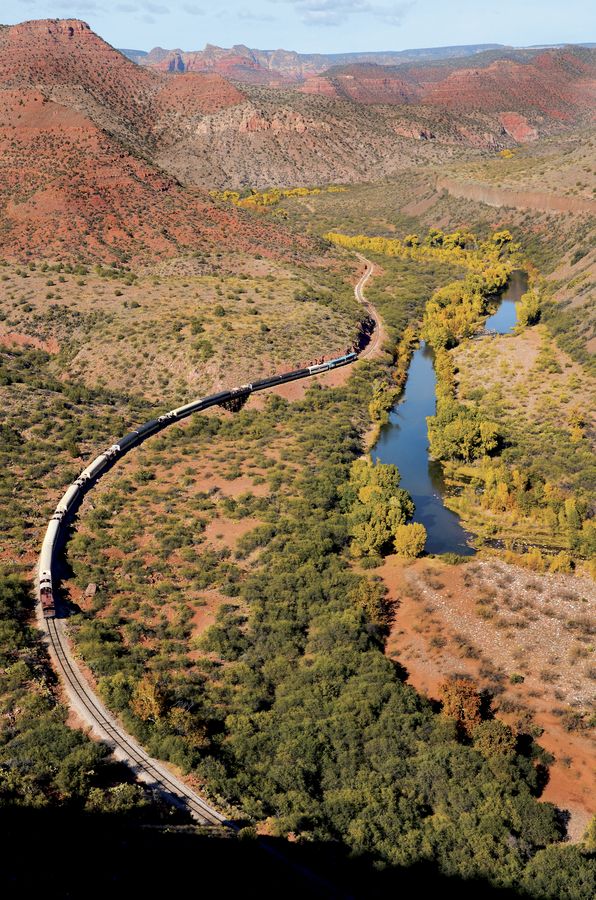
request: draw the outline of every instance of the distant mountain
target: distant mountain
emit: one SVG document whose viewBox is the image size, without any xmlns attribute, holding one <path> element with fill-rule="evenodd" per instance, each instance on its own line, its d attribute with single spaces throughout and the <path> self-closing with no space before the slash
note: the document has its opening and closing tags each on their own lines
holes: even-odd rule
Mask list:
<svg viewBox="0 0 596 900">
<path fill-rule="evenodd" d="M 119 52 L 135 63 L 139 64 L 148 56 L 148 52 L 143 50 L 128 49 L 120 48 Z"/>
<path fill-rule="evenodd" d="M 208 43 L 202 51 L 167 50 L 158 46 L 147 54 L 141 51 L 125 50 L 120 51 L 137 63 L 169 72 L 204 71 L 215 71 L 243 82 L 283 86 L 303 82 L 307 77 L 319 74 L 337 65 L 372 63 L 379 65 L 395 65 L 399 63 L 461 58 L 492 49 L 498 49 L 503 45 L 495 44 L 483 44 L 395 51 L 367 52 L 357 52 L 338 54 L 303 54 L 282 49 L 274 50 L 252 49 L 244 45 L 235 45 L 231 48 L 222 48 Z"/>
<path fill-rule="evenodd" d="M 498 114 L 504 124 L 503 116 L 521 115 L 538 124 L 540 119 L 574 122 L 589 121 L 593 115 L 596 80 L 595 61 L 596 55 L 593 50 L 575 47 L 566 47 L 561 49 L 536 51 L 520 50 L 489 51 L 478 54 L 471 60 L 441 60 L 428 64 L 421 63 L 397 66 L 359 65 L 337 66 L 320 75 L 307 80 L 300 90 L 306 93 L 355 101 L 365 104 L 418 105 L 468 113 L 473 110 L 486 115 Z"/>
<path fill-rule="evenodd" d="M 123 54 L 138 64 L 166 72 L 217 72 L 225 77 L 242 83 L 267 85 L 273 87 L 288 87 L 304 85 L 310 78 L 347 66 L 373 65 L 386 67 L 441 64 L 459 66 L 464 59 L 473 57 L 476 64 L 486 65 L 495 60 L 508 58 L 522 62 L 530 60 L 544 49 L 563 49 L 565 44 L 520 48 L 508 47 L 501 44 L 478 44 L 428 48 L 409 49 L 398 51 L 358 52 L 333 54 L 306 54 L 285 50 L 259 50 L 239 44 L 227 49 L 207 43 L 203 50 L 187 51 L 157 47 L 150 51 L 122 50 Z M 571 45 L 579 48 L 595 46 L 591 44 Z"/>
</svg>

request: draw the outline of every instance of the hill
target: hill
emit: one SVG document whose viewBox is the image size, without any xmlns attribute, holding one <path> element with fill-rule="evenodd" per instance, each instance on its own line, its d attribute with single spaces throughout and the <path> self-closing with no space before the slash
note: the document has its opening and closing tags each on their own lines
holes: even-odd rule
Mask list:
<svg viewBox="0 0 596 900">
<path fill-rule="evenodd" d="M 548 50 L 524 57 L 517 54 L 479 54 L 473 64 L 449 61 L 434 65 L 416 65 L 393 67 L 373 65 L 354 65 L 332 68 L 322 75 L 307 81 L 301 90 L 368 104 L 419 104 L 439 109 L 501 115 L 524 114 L 538 122 L 541 118 L 560 122 L 583 121 L 592 117 L 596 83 L 596 53 L 588 49 L 567 47 L 559 50 Z"/>
<path fill-rule="evenodd" d="M 184 109 L 185 127 L 195 118 L 245 101 L 241 93 L 218 75 L 187 76 L 181 81 L 139 68 L 95 35 L 85 23 L 74 20 L 45 20 L 0 29 L 0 238 L 5 256 L 20 258 L 40 255 L 94 258 L 124 262 L 169 256 L 196 249 L 211 250 L 224 240 L 227 248 L 278 256 L 317 252 L 313 243 L 270 226 L 261 229 L 240 213 L 216 207 L 206 192 L 182 185 L 174 175 L 155 163 L 161 134 L 174 127 Z"/>
<path fill-rule="evenodd" d="M 318 254 L 317 244 L 270 221 L 266 225 L 212 201 L 203 188 L 291 186 L 377 180 L 467 157 L 471 151 L 496 151 L 549 134 L 566 133 L 586 124 L 593 105 L 595 51 L 577 48 L 533 52 L 492 50 L 475 54 L 474 65 L 456 58 L 431 63 L 384 66 L 365 64 L 340 66 L 310 79 L 301 89 L 275 89 L 257 84 L 236 85 L 215 71 L 174 73 L 136 65 L 77 20 L 40 20 L 0 29 L 0 183 L 1 237 L 5 255 L 75 255 L 126 262 L 224 247 L 269 255 Z M 235 48 L 248 69 L 263 64 Z M 223 58 L 218 48 L 209 48 L 214 59 Z"/>
<path fill-rule="evenodd" d="M 237 44 L 229 49 L 207 43 L 203 50 L 184 51 L 179 48 L 175 49 L 153 48 L 150 52 L 125 49 L 120 51 L 136 63 L 162 71 L 177 72 L 193 71 L 216 72 L 241 82 L 281 85 L 300 84 L 312 77 L 339 66 L 368 65 L 391 66 L 413 64 L 430 65 L 435 63 L 454 61 L 458 64 L 466 58 L 483 56 L 497 58 L 507 56 L 517 59 L 527 59 L 549 47 L 512 48 L 499 44 L 483 44 L 461 45 L 433 48 L 421 48 L 396 51 L 358 52 L 330 54 L 304 53 L 283 49 L 263 50 Z M 589 47 L 594 45 L 582 44 L 577 46 Z"/>
</svg>

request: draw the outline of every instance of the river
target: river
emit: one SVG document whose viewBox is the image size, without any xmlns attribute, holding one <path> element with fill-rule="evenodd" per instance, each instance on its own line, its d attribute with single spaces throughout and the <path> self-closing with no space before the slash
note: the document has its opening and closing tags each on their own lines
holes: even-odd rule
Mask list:
<svg viewBox="0 0 596 900">
<path fill-rule="evenodd" d="M 416 508 L 413 521 L 422 523 L 427 531 L 426 552 L 436 554 L 449 552 L 470 556 L 475 552 L 470 542 L 470 536 L 462 527 L 457 515 L 445 507 L 443 500 L 446 490 L 441 465 L 430 459 L 426 418 L 436 413 L 436 382 L 432 350 L 422 343 L 413 355 L 409 368 L 404 392 L 399 403 L 391 410 L 389 423 L 382 428 L 377 442 L 371 453 L 372 459 L 395 464 L 401 473 L 401 486 L 411 494 Z M 517 317 L 517 302 L 528 286 L 525 273 L 516 271 L 512 275 L 496 312 L 487 319 L 484 327 L 487 332 L 506 334 L 515 326 Z"/>
</svg>

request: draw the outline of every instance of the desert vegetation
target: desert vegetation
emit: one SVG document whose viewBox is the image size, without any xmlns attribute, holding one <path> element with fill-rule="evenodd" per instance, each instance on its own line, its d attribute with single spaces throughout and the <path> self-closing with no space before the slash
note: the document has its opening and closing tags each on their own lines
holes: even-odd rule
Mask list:
<svg viewBox="0 0 596 900">
<path fill-rule="evenodd" d="M 302 267 L 287 267 L 252 258 L 232 276 L 221 259 L 206 260 L 187 259 L 187 274 L 138 274 L 128 267 L 52 265 L 35 261 L 26 266 L 0 265 L 0 340 L 7 346 L 22 344 L 51 352 L 51 371 L 91 386 L 121 389 L 159 405 L 207 393 L 212 386 L 231 386 L 333 353 L 339 354 L 358 339 L 363 312 L 350 287 L 331 266 L 314 272 Z"/>
<path fill-rule="evenodd" d="M 426 82 L 413 68 L 377 73 L 348 65 L 302 89 L 233 84 L 216 74 L 181 76 L 137 67 L 75 20 L 0 28 L 0 494 L 3 504 L 0 580 L 0 808 L 7 826 L 10 886 L 32 878 L 31 856 L 50 832 L 71 850 L 91 846 L 108 864 L 96 875 L 104 893 L 150 894 L 139 871 L 123 876 L 130 853 L 169 893 L 182 867 L 197 881 L 195 862 L 228 873 L 236 862 L 245 882 L 288 897 L 312 892 L 300 883 L 309 865 L 352 894 L 387 897 L 397 889 L 450 890 L 465 896 L 521 895 L 539 900 L 585 900 L 592 896 L 595 837 L 588 813 L 591 803 L 594 507 L 593 420 L 593 149 L 582 106 L 592 50 L 530 51 L 526 60 L 476 56 L 474 77 L 453 60 Z M 254 396 L 235 413 L 218 407 L 159 433 L 110 468 L 77 510 L 59 566 L 59 605 L 84 675 L 127 729 L 239 825 L 238 840 L 208 838 L 140 785 L 82 730 L 53 673 L 34 614 L 35 567 L 43 530 L 61 493 L 91 457 L 133 427 L 180 402 L 358 346 L 369 324 L 352 293 L 361 252 L 375 265 L 365 293 L 383 318 L 384 344 L 374 357 L 309 381 Z M 424 555 L 426 533 L 397 467 L 372 463 L 366 452 L 401 394 L 413 350 L 422 338 L 434 350 L 438 409 L 429 422 L 431 450 L 446 478 L 448 503 L 474 535 L 478 558 Z M 513 334 L 478 338 L 513 270 L 522 265 L 530 279 Z M 263 882 L 279 862 L 258 862 L 259 835 L 299 863 L 298 873 Z M 523 96 L 503 82 L 504 68 L 525 82 Z M 54 868 L 46 867 L 44 891 L 54 890 Z M 504 92 L 517 111 L 494 105 Z"/>
</svg>

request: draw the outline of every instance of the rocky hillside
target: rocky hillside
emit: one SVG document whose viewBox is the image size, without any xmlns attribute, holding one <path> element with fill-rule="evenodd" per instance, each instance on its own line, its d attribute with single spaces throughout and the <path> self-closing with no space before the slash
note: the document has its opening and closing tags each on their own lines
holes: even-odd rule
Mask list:
<svg viewBox="0 0 596 900">
<path fill-rule="evenodd" d="M 469 61 L 428 66 L 401 66 L 355 65 L 333 68 L 320 76 L 308 80 L 301 89 L 305 93 L 352 100 L 362 104 L 422 105 L 437 109 L 468 113 L 475 111 L 490 115 L 507 116 L 524 114 L 537 125 L 544 120 L 554 122 L 575 122 L 587 120 L 593 112 L 596 89 L 596 51 L 582 48 L 566 48 L 559 50 L 547 50 L 522 59 L 506 54 L 504 58 L 494 59 L 494 54 L 480 54 L 471 66 Z"/>
<path fill-rule="evenodd" d="M 213 204 L 203 188 L 291 186 L 378 180 L 410 170 L 466 157 L 472 151 L 492 152 L 545 135 L 574 129 L 593 107 L 593 51 L 568 49 L 534 54 L 524 60 L 477 55 L 473 69 L 455 58 L 439 64 L 384 67 L 369 64 L 336 68 L 325 75 L 312 77 L 302 89 L 276 89 L 256 84 L 237 85 L 214 71 L 175 73 L 136 65 L 77 20 L 42 20 L 0 29 L 0 237 L 6 253 L 69 252 L 82 245 L 90 255 L 115 257 L 169 255 L 200 246 L 235 246 L 285 254 L 290 247 L 310 253 L 310 242 L 248 222 L 239 214 Z"/>
<path fill-rule="evenodd" d="M 593 116 L 596 81 L 596 51 L 582 48 L 567 48 L 493 58 L 493 54 L 477 54 L 474 69 L 456 59 L 430 66 L 414 65 L 391 67 L 367 64 L 343 66 L 307 80 L 301 88 L 272 91 L 256 85 L 242 85 L 247 101 L 204 116 L 195 129 L 182 135 L 166 134 L 160 148 L 160 163 L 183 179 L 197 183 L 209 173 L 212 182 L 236 185 L 303 184 L 325 181 L 359 181 L 391 176 L 409 166 L 441 163 L 472 148 L 495 151 L 589 124 Z"/>
<path fill-rule="evenodd" d="M 311 255 L 319 251 L 312 242 L 269 225 L 261 228 L 239 211 L 219 208 L 205 192 L 183 184 L 154 162 L 162 130 L 187 129 L 191 121 L 246 100 L 238 90 L 218 76 L 184 76 L 182 81 L 141 69 L 97 37 L 84 23 L 75 20 L 47 21 L 32 22 L 0 30 L 0 244 L 3 256 L 25 260 L 41 256 L 111 260 L 118 262 L 152 260 L 194 250 L 216 251 L 223 242 L 227 248 L 277 256 Z"/>
</svg>

